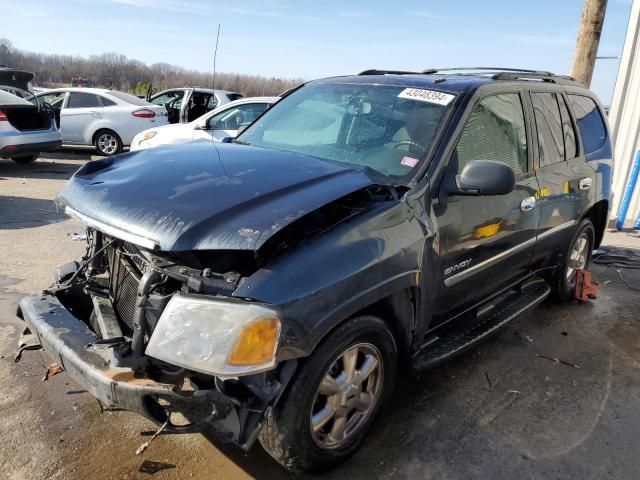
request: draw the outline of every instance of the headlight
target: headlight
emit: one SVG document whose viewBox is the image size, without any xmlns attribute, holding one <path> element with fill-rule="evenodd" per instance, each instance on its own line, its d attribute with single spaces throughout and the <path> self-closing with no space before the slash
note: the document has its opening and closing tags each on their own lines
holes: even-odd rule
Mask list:
<svg viewBox="0 0 640 480">
<path fill-rule="evenodd" d="M 143 134 L 142 135 L 140 141 L 141 142 L 149 140 L 157 135 L 157 131 L 151 130 L 141 133 Z"/>
<path fill-rule="evenodd" d="M 258 372 L 270 369 L 275 365 L 275 357 L 280 331 L 280 321 L 275 310 L 259 305 L 175 294 L 163 312 L 154 330 L 145 352 L 148 356 L 196 371 L 219 376 L 234 376 Z"/>
</svg>

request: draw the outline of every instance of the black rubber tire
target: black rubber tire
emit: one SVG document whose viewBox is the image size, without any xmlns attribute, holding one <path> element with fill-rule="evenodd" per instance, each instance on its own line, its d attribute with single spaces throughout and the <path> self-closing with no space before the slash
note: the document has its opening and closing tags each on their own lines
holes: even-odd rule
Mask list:
<svg viewBox="0 0 640 480">
<path fill-rule="evenodd" d="M 117 133 L 109 129 L 101 129 L 94 134 L 94 146 L 99 155 L 105 156 L 109 156 L 117 154 L 123 151 L 123 144 L 121 139 Z M 102 150 L 99 144 L 100 137 L 105 134 L 113 135 L 117 145 L 113 152 L 107 152 Z"/>
<path fill-rule="evenodd" d="M 553 279 L 552 286 L 553 295 L 557 300 L 564 301 L 571 301 L 574 297 L 574 286 L 569 284 L 566 275 L 570 253 L 573 249 L 575 243 L 582 234 L 586 232 L 589 240 L 588 254 L 585 269 L 589 268 L 595 241 L 595 229 L 593 223 L 587 218 L 582 220 L 576 229 L 563 256 L 562 262 Z"/>
<path fill-rule="evenodd" d="M 39 156 L 39 154 L 35 154 L 35 155 L 22 156 L 18 157 L 12 157 L 12 160 L 17 163 L 22 164 L 26 164 L 34 162 Z"/>
<path fill-rule="evenodd" d="M 269 416 L 259 435 L 259 440 L 263 448 L 277 461 L 287 469 L 296 472 L 325 470 L 345 460 L 357 451 L 380 410 L 392 394 L 397 370 L 398 358 L 396 343 L 391 332 L 382 320 L 373 316 L 366 315 L 354 318 L 341 325 L 322 342 L 311 356 L 302 363 L 291 384 L 280 401 Z M 334 449 L 322 449 L 314 442 L 310 432 L 310 415 L 316 392 L 325 373 L 340 354 L 351 345 L 366 341 L 375 345 L 381 354 L 384 375 L 379 398 L 370 415 L 348 443 Z"/>
</svg>

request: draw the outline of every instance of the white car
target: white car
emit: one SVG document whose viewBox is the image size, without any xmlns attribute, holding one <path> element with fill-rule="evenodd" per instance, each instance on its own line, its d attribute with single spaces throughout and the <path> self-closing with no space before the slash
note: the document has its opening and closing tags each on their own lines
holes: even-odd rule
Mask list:
<svg viewBox="0 0 640 480">
<path fill-rule="evenodd" d="M 40 102 L 44 102 L 54 109 L 65 146 L 94 146 L 101 155 L 111 155 L 121 152 L 124 146 L 130 145 L 135 135 L 148 128 L 168 124 L 166 108 L 154 105 L 132 95 L 107 89 L 89 88 L 65 88 L 48 90 L 37 95 Z"/>
<path fill-rule="evenodd" d="M 130 147 L 131 151 L 139 150 L 164 145 L 174 145 L 188 143 L 201 140 L 215 141 L 220 142 L 226 137 L 234 137 L 238 134 L 238 130 L 249 125 L 261 114 L 280 99 L 280 97 L 249 97 L 228 103 L 204 115 L 189 123 L 168 125 L 157 128 L 153 128 L 140 133 L 133 140 Z"/>
</svg>

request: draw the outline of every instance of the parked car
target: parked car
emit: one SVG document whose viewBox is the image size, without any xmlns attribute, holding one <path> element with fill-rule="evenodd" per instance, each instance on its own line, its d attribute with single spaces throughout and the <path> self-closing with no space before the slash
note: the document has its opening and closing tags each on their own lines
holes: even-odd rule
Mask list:
<svg viewBox="0 0 640 480">
<path fill-rule="evenodd" d="M 31 93 L 14 86 L 6 86 L 0 85 L 0 158 L 10 158 L 18 163 L 27 163 L 35 161 L 41 152 L 51 151 L 59 148 L 62 142 L 60 133 L 55 123 L 53 111 L 40 104 Z"/>
<path fill-rule="evenodd" d="M 198 142 L 169 149 L 152 149 L 85 164 L 58 196 L 59 205 L 88 225 L 88 254 L 56 272 L 57 282 L 43 293 L 20 300 L 19 313 L 33 337 L 22 340 L 23 348 L 43 346 L 75 380 L 108 407 L 136 411 L 176 432 L 194 431 L 210 425 L 246 450 L 257 440 L 286 469 L 305 470 L 330 466 L 354 454 L 392 393 L 400 364 L 420 371 L 460 354 L 554 293 L 559 299 L 572 299 L 579 269 L 589 269 L 592 250 L 602 241 L 609 207 L 612 147 L 602 105 L 591 91 L 569 78 L 536 71 L 402 72 L 371 70 L 360 75 L 312 81 L 279 101 L 230 143 Z"/>
<path fill-rule="evenodd" d="M 234 101 L 223 105 L 193 121 L 185 124 L 172 124 L 146 130 L 135 136 L 131 144 L 132 151 L 164 145 L 174 145 L 188 143 L 201 140 L 217 141 L 219 142 L 228 137 L 235 137 L 240 129 L 245 128 L 272 105 L 278 101 L 280 97 L 249 97 Z"/>
<path fill-rule="evenodd" d="M 200 87 L 187 87 L 183 88 L 175 88 L 162 91 L 150 97 L 149 101 L 154 104 L 164 106 L 167 112 L 169 123 L 185 123 L 193 121 L 208 112 L 216 108 L 232 101 L 240 99 L 244 96 L 239 93 L 222 90 L 216 90 Z"/>
<path fill-rule="evenodd" d="M 37 95 L 39 101 L 48 105 L 54 110 L 61 131 L 64 144 L 70 146 L 94 146 L 100 154 L 107 156 L 121 152 L 124 147 L 129 145 L 136 134 L 151 127 L 167 124 L 167 114 L 164 108 L 151 104 L 132 95 L 117 91 L 94 88 L 63 88 L 48 90 Z"/>
</svg>

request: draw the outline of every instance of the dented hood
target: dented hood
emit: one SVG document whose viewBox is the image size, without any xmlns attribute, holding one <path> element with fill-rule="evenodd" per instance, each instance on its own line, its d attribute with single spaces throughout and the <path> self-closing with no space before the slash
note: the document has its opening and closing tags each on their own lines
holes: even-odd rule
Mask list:
<svg viewBox="0 0 640 480">
<path fill-rule="evenodd" d="M 73 177 L 58 196 L 58 203 L 70 213 L 115 236 L 166 251 L 207 250 L 212 249 L 257 250 L 275 233 L 302 216 L 336 199 L 373 183 L 366 170 L 303 155 L 242 145 L 201 142 L 177 147 L 149 149 L 86 163 Z"/>
</svg>

